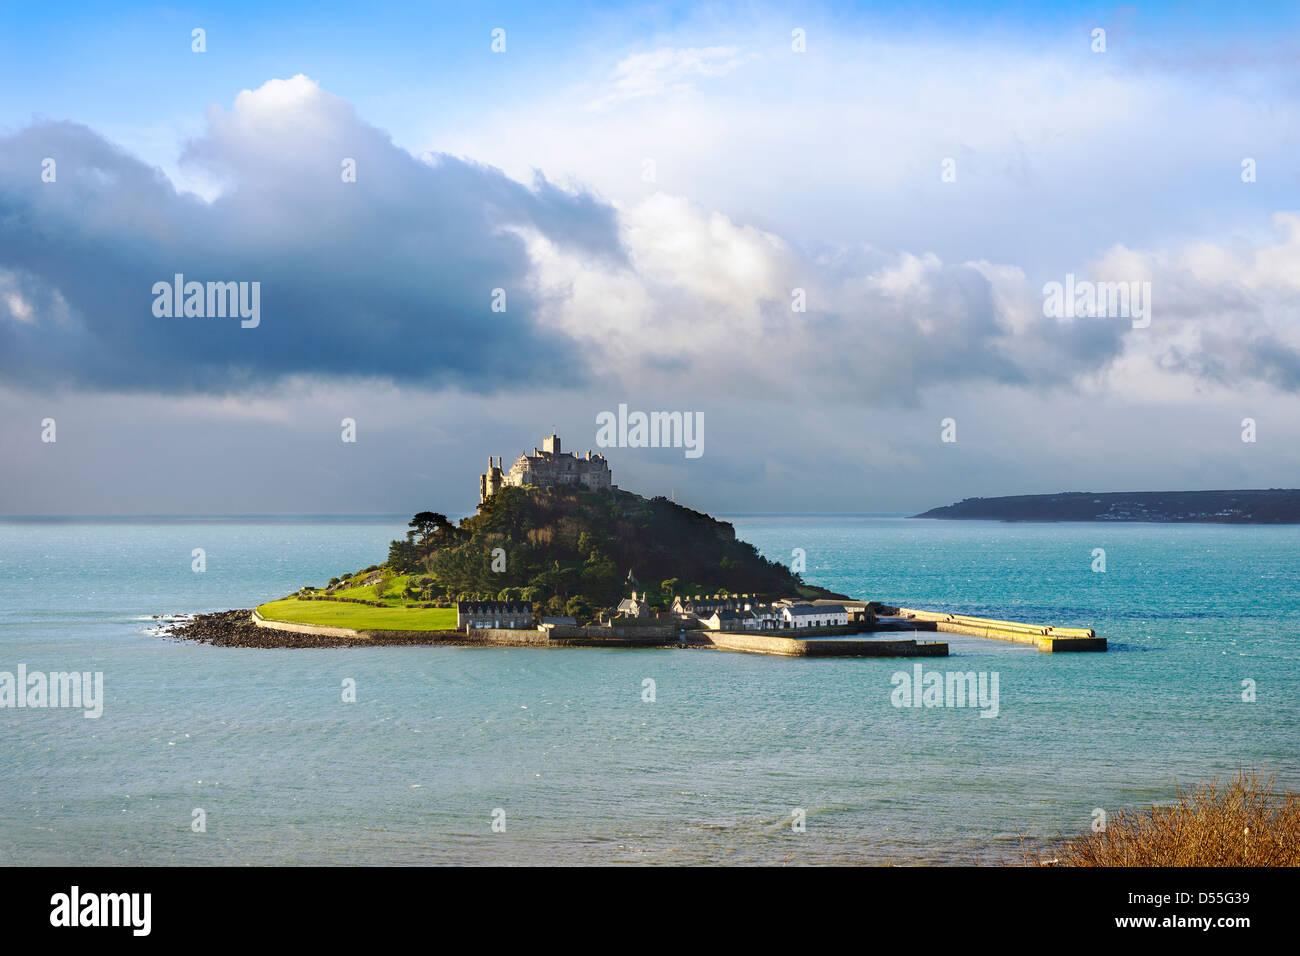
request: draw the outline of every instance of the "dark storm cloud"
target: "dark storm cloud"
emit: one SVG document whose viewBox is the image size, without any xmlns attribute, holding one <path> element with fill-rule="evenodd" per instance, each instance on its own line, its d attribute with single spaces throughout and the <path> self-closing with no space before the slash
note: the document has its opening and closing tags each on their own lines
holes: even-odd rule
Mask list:
<svg viewBox="0 0 1300 956">
<path fill-rule="evenodd" d="M 300 77 L 241 94 L 232 111 L 212 111 L 206 135 L 188 145 L 182 163 L 222 184 L 221 195 L 211 204 L 175 189 L 165 175 L 128 155 L 86 127 L 66 122 L 40 122 L 0 139 L 0 376 L 13 385 L 111 390 L 232 391 L 270 385 L 288 375 L 379 376 L 406 383 L 491 391 L 561 366 L 573 381 L 583 377 L 583 364 L 568 340 L 539 326 L 522 230 L 536 231 L 556 245 L 617 264 L 622 262 L 614 210 L 590 196 L 569 194 L 539 177 L 531 190 L 490 168 L 445 155 L 422 161 L 393 145 L 386 134 L 359 121 L 349 105 Z M 155 318 L 152 287 L 177 273 L 189 281 L 260 281 L 261 326 L 241 329 L 238 318 Z M 341 181 L 343 159 L 356 160 L 356 183 Z M 493 289 L 505 289 L 506 312 L 491 311 Z M 44 158 L 57 162 L 55 182 L 41 181 Z"/>
</svg>

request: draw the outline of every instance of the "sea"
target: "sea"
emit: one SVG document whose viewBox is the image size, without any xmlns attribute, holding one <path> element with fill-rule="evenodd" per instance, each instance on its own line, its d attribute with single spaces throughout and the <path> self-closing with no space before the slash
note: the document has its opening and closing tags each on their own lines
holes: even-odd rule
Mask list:
<svg viewBox="0 0 1300 956">
<path fill-rule="evenodd" d="M 1012 643 L 946 634 L 951 656 L 925 659 L 790 659 L 706 650 L 417 647 L 243 650 L 186 643 L 157 634 L 158 616 L 248 607 L 382 560 L 405 517 L 0 519 L 0 671 L 102 673 L 101 716 L 76 708 L 0 707 L 0 863 L 13 864 L 947 865 L 1016 863 L 1050 854 L 1053 841 L 1084 833 L 1107 813 L 1175 800 L 1180 788 L 1250 769 L 1274 778 L 1276 787 L 1300 790 L 1300 526 L 961 522 L 864 515 L 730 515 L 739 535 L 775 561 L 805 560 L 804 580 L 856 598 L 1032 622 L 1092 627 L 1110 642 L 1107 653 L 1049 654 Z M 996 677 L 997 706 L 900 706 L 899 689 L 922 670 Z"/>
</svg>

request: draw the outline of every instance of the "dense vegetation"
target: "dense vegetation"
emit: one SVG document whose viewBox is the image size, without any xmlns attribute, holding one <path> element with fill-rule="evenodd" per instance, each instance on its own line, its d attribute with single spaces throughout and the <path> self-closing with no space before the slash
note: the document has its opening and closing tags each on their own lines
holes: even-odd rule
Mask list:
<svg viewBox="0 0 1300 956">
<path fill-rule="evenodd" d="M 442 604 L 460 600 L 528 600 L 545 613 L 594 618 L 599 610 L 616 604 L 630 590 L 629 571 L 654 603 L 669 605 L 673 594 L 725 593 L 820 596 L 829 592 L 806 586 L 787 567 L 763 558 L 751 544 L 737 540 L 733 526 L 660 497 L 649 499 L 624 491 L 592 492 L 570 488 L 540 489 L 507 487 L 488 499 L 475 514 L 454 525 L 444 515 L 424 511 L 411 520 L 407 538 L 394 541 L 378 584 L 386 596 L 394 593 L 387 581 L 405 575 L 401 596 L 406 600 Z"/>
</svg>

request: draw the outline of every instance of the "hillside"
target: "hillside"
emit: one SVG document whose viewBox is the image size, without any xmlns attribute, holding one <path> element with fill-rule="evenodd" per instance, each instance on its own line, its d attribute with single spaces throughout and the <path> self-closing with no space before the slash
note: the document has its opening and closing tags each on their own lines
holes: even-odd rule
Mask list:
<svg viewBox="0 0 1300 956">
<path fill-rule="evenodd" d="M 806 584 L 786 567 L 761 557 L 753 546 L 736 538 L 734 526 L 660 497 L 650 499 L 622 490 L 591 492 L 569 487 L 507 487 L 492 496 L 471 516 L 454 525 L 440 514 L 424 512 L 414 518 L 406 540 L 393 541 L 384 574 L 407 576 L 402 589 L 406 600 L 442 603 L 474 599 L 528 600 L 544 612 L 588 617 L 628 595 L 630 571 L 639 589 L 666 606 L 674 594 L 730 592 L 812 597 L 837 596 Z"/>
<path fill-rule="evenodd" d="M 1276 524 L 1300 523 L 1300 489 L 1269 489 L 1265 490 L 1099 493 L 1067 492 L 1051 495 L 1031 495 L 967 499 L 952 505 L 935 508 L 913 517 L 920 518 L 1017 521 L 1093 521 L 1193 523 Z"/>
</svg>

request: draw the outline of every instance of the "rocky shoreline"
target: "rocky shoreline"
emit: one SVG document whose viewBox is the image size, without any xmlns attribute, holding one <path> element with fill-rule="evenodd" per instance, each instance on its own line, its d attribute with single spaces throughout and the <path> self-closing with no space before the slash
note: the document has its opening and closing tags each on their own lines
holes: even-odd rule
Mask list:
<svg viewBox="0 0 1300 956">
<path fill-rule="evenodd" d="M 269 648 L 287 648 L 428 645 L 474 646 L 472 642 L 457 637 L 454 633 L 434 634 L 427 632 L 380 632 L 365 638 L 330 637 L 277 630 L 257 626 L 252 620 L 250 608 L 202 614 L 197 614 L 174 625 L 159 627 L 157 634 L 175 639 L 226 647 Z"/>
</svg>

